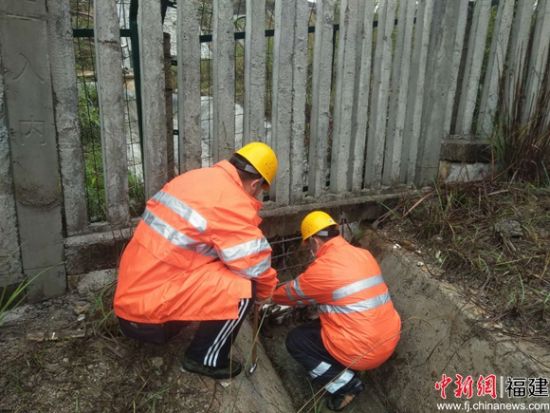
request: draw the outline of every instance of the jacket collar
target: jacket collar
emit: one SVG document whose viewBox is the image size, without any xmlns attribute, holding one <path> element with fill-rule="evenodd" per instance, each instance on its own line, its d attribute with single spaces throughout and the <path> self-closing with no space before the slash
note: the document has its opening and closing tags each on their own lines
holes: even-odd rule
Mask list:
<svg viewBox="0 0 550 413">
<path fill-rule="evenodd" d="M 317 252 L 316 257 L 319 257 L 327 253 L 330 249 L 339 247 L 348 244 L 348 243 L 342 236 L 338 236 L 334 238 L 333 238 L 325 243 L 321 247 Z"/>
<path fill-rule="evenodd" d="M 234 165 L 233 165 L 227 160 L 222 160 L 214 165 L 214 167 L 218 167 L 228 174 L 232 181 L 234 181 L 241 190 L 243 194 L 251 203 L 258 212 L 262 207 L 263 203 L 254 197 L 247 193 L 244 189 L 242 182 Z"/>
</svg>

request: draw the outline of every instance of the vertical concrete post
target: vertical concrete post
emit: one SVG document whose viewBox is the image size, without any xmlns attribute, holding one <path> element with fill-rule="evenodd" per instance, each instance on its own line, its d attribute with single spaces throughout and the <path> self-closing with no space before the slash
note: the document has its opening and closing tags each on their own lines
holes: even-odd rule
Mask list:
<svg viewBox="0 0 550 413">
<path fill-rule="evenodd" d="M 516 91 L 521 89 L 517 86 L 523 82 L 526 69 L 526 56 L 529 43 L 531 28 L 531 23 L 534 10 L 534 0 L 523 0 L 517 2 L 515 13 L 512 24 L 511 35 L 506 64 L 504 83 L 503 110 L 507 113 L 502 113 L 501 115 L 511 119 L 515 114 L 514 105 L 516 100 L 521 98 L 521 96 L 516 96 Z"/>
<path fill-rule="evenodd" d="M 124 107 L 122 61 L 120 42 L 120 32 L 115 1 L 97 1 L 94 8 L 95 18 L 95 48 L 98 98 L 99 104 L 103 167 L 105 187 L 107 220 L 112 224 L 121 226 L 128 224 L 129 218 L 128 175 L 126 139 L 124 125 Z"/>
<path fill-rule="evenodd" d="M 447 74 L 448 78 L 448 82 L 447 101 L 445 105 L 445 111 L 443 135 L 445 137 L 450 134 L 452 120 L 455 114 L 455 97 L 458 84 L 458 78 L 463 51 L 468 14 L 469 0 L 454 0 L 457 4 L 453 4 L 455 14 L 454 18 L 456 21 L 455 31 L 453 44 L 448 47 L 452 47 L 452 52 L 449 70 Z"/>
<path fill-rule="evenodd" d="M 324 190 L 326 185 L 327 172 L 328 140 L 330 120 L 330 106 L 332 75 L 333 37 L 334 12 L 335 0 L 319 0 L 317 3 L 315 32 L 312 89 L 312 101 L 309 156 L 309 182 L 308 186 L 309 194 L 314 197 L 320 196 Z"/>
<path fill-rule="evenodd" d="M 245 80 L 244 113 L 244 129 L 243 144 L 253 141 L 266 141 L 264 120 L 265 116 L 265 74 L 266 70 L 265 63 L 266 48 L 265 29 L 265 23 L 266 7 L 265 0 L 246 0 L 246 26 L 245 49 L 245 70 L 244 74 Z"/>
<path fill-rule="evenodd" d="M 392 63 L 392 38 L 397 0 L 382 0 L 379 5 L 377 37 L 372 84 L 372 91 L 370 108 L 371 114 L 369 123 L 365 175 L 365 187 L 379 186 L 381 182 L 384 157 L 388 104 L 390 88 L 390 78 Z"/>
<path fill-rule="evenodd" d="M 481 69 L 484 57 L 485 47 L 487 36 L 487 30 L 491 7 L 491 0 L 476 0 L 474 8 L 474 12 L 471 25 L 465 65 L 465 72 L 462 81 L 462 90 L 460 96 L 455 129 L 455 133 L 462 135 L 471 135 L 472 129 L 473 116 L 479 89 L 479 83 L 481 76 Z"/>
<path fill-rule="evenodd" d="M 66 281 L 63 259 L 63 242 L 61 209 L 62 199 L 59 171 L 50 67 L 50 57 L 48 53 L 48 35 L 46 2 L 23 2 L 16 0 L 0 1 L 0 59 L 3 65 L 1 69 L 4 76 L 5 96 L 17 214 L 17 220 L 20 237 L 23 270 L 26 277 L 33 280 L 28 289 L 28 298 L 33 301 L 61 294 L 65 291 Z"/>
<path fill-rule="evenodd" d="M 415 178 L 416 184 L 422 185 L 431 183 L 438 173 L 441 142 L 444 135 L 446 111 L 451 100 L 448 95 L 454 81 L 456 80 L 448 75 L 452 70 L 454 47 L 457 36 L 460 31 L 460 19 L 457 19 L 463 6 L 463 3 L 469 0 L 457 1 L 452 0 L 443 2 L 436 1 L 434 5 L 429 45 L 430 52 L 426 77 L 430 82 L 427 86 L 424 97 L 422 122 L 416 167 Z"/>
<path fill-rule="evenodd" d="M 275 31 L 273 51 L 272 112 L 272 138 L 279 161 L 279 167 L 274 192 L 276 202 L 280 204 L 288 204 L 290 200 L 291 176 L 292 167 L 291 158 L 293 132 L 293 102 L 294 53 L 297 4 L 296 0 L 280 0 L 275 3 Z"/>
<path fill-rule="evenodd" d="M 541 92 L 541 85 L 547 69 L 548 55 L 550 43 L 550 1 L 546 0 L 538 0 L 537 6 L 535 26 L 527 71 L 527 78 L 525 90 L 525 102 L 522 106 L 522 122 L 527 122 L 535 113 L 534 109 Z"/>
<path fill-rule="evenodd" d="M 73 38 L 71 23 L 70 4 L 69 0 L 48 0 L 49 20 L 48 26 L 53 89 L 55 97 L 55 113 L 62 181 L 64 201 L 64 214 L 67 234 L 73 234 L 83 231 L 87 228 L 88 222 L 87 209 L 85 193 L 85 167 L 80 136 L 80 131 L 78 115 L 78 97 Z"/>
<path fill-rule="evenodd" d="M 407 97 L 410 67 L 412 35 L 416 4 L 409 1 L 407 2 L 400 2 L 398 23 L 397 28 L 397 39 L 391 82 L 391 95 L 389 109 L 389 117 L 386 135 L 386 147 L 382 183 L 385 185 L 398 184 L 400 177 L 403 140 L 407 107 Z"/>
<path fill-rule="evenodd" d="M 138 5 L 138 30 L 140 49 L 141 91 L 143 110 L 142 129 L 143 137 L 145 188 L 145 199 L 152 197 L 167 181 L 167 153 L 166 130 L 166 113 L 164 92 L 165 88 L 163 47 L 163 38 L 160 3 L 155 1 L 140 1 Z"/>
<path fill-rule="evenodd" d="M 422 117 L 427 64 L 428 58 L 428 50 L 434 3 L 434 0 L 421 0 L 418 7 L 418 11 L 416 15 L 416 26 L 414 34 L 414 41 L 407 102 L 407 114 L 405 124 L 405 131 L 403 140 L 402 155 L 401 182 L 410 184 L 414 181 Z"/>
<path fill-rule="evenodd" d="M 367 138 L 367 130 L 369 107 L 370 85 L 371 75 L 373 32 L 373 22 L 375 2 L 362 2 L 359 18 L 359 25 L 360 35 L 358 39 L 357 51 L 358 55 L 356 61 L 356 84 L 354 102 L 353 126 L 351 139 L 352 139 L 352 161 L 350 174 L 352 191 L 358 191 L 362 189 L 363 183 L 363 172 L 365 161 L 365 150 Z"/>
<path fill-rule="evenodd" d="M 356 89 L 356 72 L 357 66 L 356 61 L 360 56 L 357 50 L 361 45 L 358 40 L 360 33 L 360 22 L 362 21 L 361 4 L 360 0 L 342 0 L 340 7 L 340 23 L 337 60 L 336 65 L 336 86 L 334 106 L 334 120 L 333 139 L 331 155 L 331 164 L 330 187 L 331 191 L 337 193 L 347 192 L 350 188 L 350 173 L 351 141 L 353 124 L 354 100 Z"/>
<path fill-rule="evenodd" d="M 495 115 L 499 98 L 500 82 L 502 76 L 510 34 L 514 9 L 514 2 L 508 1 L 499 2 L 494 28 L 492 41 L 488 59 L 487 68 L 484 80 L 480 103 L 478 119 L 476 127 L 476 133 L 484 137 L 490 136 L 493 132 Z"/>
<path fill-rule="evenodd" d="M 0 50 L 0 175 L 3 179 L 0 179 L 0 232 L 2 235 L 0 238 L 0 289 L 19 282 L 23 281 L 24 277 L 22 271 L 17 224 L 17 220 L 14 195 L 11 163 L 9 138 L 6 115 L 3 75 L 2 54 Z"/>
<path fill-rule="evenodd" d="M 309 12 L 307 0 L 295 0 L 294 39 L 292 49 L 293 58 L 292 67 L 292 119 L 291 142 L 291 169 L 290 198 L 291 202 L 296 202 L 303 198 L 304 176 L 304 164 L 307 160 L 305 154 L 305 113 L 306 97 L 308 42 L 308 22 Z"/>
<path fill-rule="evenodd" d="M 201 128 L 200 109 L 201 105 L 200 88 L 200 19 L 199 14 L 200 0 L 179 0 L 177 10 L 177 55 L 178 59 L 177 72 L 178 117 L 179 165 L 179 173 L 201 167 Z"/>
<path fill-rule="evenodd" d="M 235 146 L 235 94 L 234 47 L 234 37 L 233 2 L 221 0 L 214 0 L 213 7 L 213 72 L 212 76 L 213 90 L 213 121 L 212 152 L 214 162 L 227 158 L 234 152 Z"/>
<path fill-rule="evenodd" d="M 163 48 L 164 62 L 165 84 L 166 125 L 167 158 L 167 178 L 168 180 L 172 179 L 175 175 L 174 144 L 173 117 L 173 95 L 174 83 L 172 73 L 171 44 L 170 33 L 163 33 Z"/>
</svg>

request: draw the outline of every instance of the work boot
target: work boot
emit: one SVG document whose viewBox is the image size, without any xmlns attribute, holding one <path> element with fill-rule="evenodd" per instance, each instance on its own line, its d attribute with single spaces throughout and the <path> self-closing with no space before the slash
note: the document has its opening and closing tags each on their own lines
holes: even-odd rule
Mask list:
<svg viewBox="0 0 550 413">
<path fill-rule="evenodd" d="M 344 390 L 338 393 L 332 394 L 329 395 L 326 401 L 327 408 L 333 411 L 342 411 L 354 400 L 356 396 L 364 390 L 364 385 L 360 379 L 355 377 L 346 385 Z"/>
<path fill-rule="evenodd" d="M 206 366 L 201 363 L 186 357 L 184 357 L 181 363 L 182 368 L 184 371 L 191 372 L 221 380 L 230 378 L 235 377 L 241 372 L 242 366 L 240 362 L 236 360 L 232 360 L 227 366 L 223 367 L 216 367 Z"/>
</svg>

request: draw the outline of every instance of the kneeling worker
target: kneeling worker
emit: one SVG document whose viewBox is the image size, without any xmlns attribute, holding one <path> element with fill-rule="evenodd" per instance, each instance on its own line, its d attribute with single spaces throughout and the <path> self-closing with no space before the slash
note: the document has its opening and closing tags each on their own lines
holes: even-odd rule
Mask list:
<svg viewBox="0 0 550 413">
<path fill-rule="evenodd" d="M 289 353 L 308 371 L 314 382 L 324 385 L 328 393 L 327 406 L 332 410 L 340 411 L 347 406 L 365 387 L 355 372 L 376 368 L 386 361 L 392 354 L 400 338 L 401 320 L 393 305 L 378 264 L 368 251 L 351 245 L 340 234 L 336 223 L 326 212 L 314 211 L 305 217 L 301 225 L 302 238 L 315 256 L 314 262 L 297 278 L 280 286 L 274 293 L 273 301 L 280 304 L 291 305 L 318 304 L 320 319 L 300 326 L 291 331 L 285 341 Z"/>
<path fill-rule="evenodd" d="M 182 361 L 182 367 L 186 370 L 220 379 L 233 377 L 240 373 L 242 364 L 229 358 L 231 345 L 254 300 L 261 301 L 270 298 L 277 283 L 276 272 L 271 267 L 271 248 L 258 226 L 261 220 L 258 214 L 262 204 L 259 200 L 263 190 L 273 182 L 277 168 L 277 158 L 271 147 L 259 142 L 253 142 L 238 150 L 230 159 L 219 162 L 212 167 L 192 170 L 174 178 L 147 202 L 146 208 L 131 240 L 122 255 L 114 301 L 114 309 L 124 335 L 146 342 L 163 343 L 175 335 L 190 321 L 200 321 L 200 325 Z"/>
</svg>

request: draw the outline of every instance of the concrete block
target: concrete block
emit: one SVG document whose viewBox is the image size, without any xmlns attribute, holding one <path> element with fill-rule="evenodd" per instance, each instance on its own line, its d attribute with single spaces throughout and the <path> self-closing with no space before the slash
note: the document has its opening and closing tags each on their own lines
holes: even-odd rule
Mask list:
<svg viewBox="0 0 550 413">
<path fill-rule="evenodd" d="M 444 161 L 440 161 L 439 179 L 446 183 L 459 183 L 477 181 L 482 180 L 490 176 L 491 170 L 491 165 L 484 163 L 457 163 Z"/>
<path fill-rule="evenodd" d="M 453 162 L 461 162 L 468 163 L 483 162 L 487 163 L 491 161 L 491 148 L 488 142 L 474 139 L 466 139 L 459 137 L 452 136 L 442 141 L 440 159 Z"/>
</svg>

